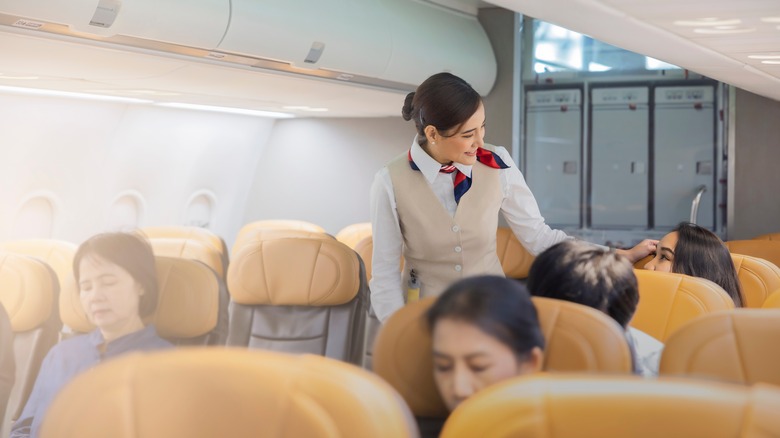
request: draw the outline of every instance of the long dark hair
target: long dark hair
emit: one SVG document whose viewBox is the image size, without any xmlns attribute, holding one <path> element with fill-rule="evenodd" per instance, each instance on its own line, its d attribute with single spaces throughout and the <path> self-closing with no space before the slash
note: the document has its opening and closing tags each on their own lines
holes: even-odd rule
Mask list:
<svg viewBox="0 0 780 438">
<path fill-rule="evenodd" d="M 527 285 L 532 295 L 570 301 L 597 309 L 609 315 L 623 327 L 626 328 L 634 314 L 639 301 L 638 283 L 630 261 L 612 250 L 606 250 L 586 243 L 569 240 L 561 242 L 547 249 L 535 259 L 530 269 Z"/>
<path fill-rule="evenodd" d="M 485 275 L 466 278 L 454 283 L 442 293 L 426 314 L 429 329 L 433 332 L 436 322 L 442 319 L 454 319 L 475 325 L 482 331 L 508 346 L 520 361 L 526 360 L 533 347 L 544 349 L 545 341 L 539 325 L 536 309 L 526 288 L 517 281 L 498 276 Z"/>
<path fill-rule="evenodd" d="M 458 127 L 469 119 L 477 110 L 481 102 L 481 96 L 464 80 L 450 73 L 439 73 L 431 76 L 418 86 L 417 90 L 408 94 L 402 108 L 402 116 L 406 121 L 413 120 L 417 131 L 419 145 L 426 144 L 425 126 L 433 125 L 444 137 L 447 131 Z"/>
<path fill-rule="evenodd" d="M 95 235 L 81 244 L 76 253 L 73 260 L 73 271 L 77 284 L 79 281 L 81 260 L 88 257 L 96 257 L 116 265 L 127 271 L 134 280 L 142 286 L 144 293 L 139 300 L 139 316 L 144 317 L 151 315 L 156 309 L 158 297 L 158 289 L 155 259 L 151 246 L 147 239 L 139 233 L 114 232 Z"/>
<path fill-rule="evenodd" d="M 711 231 L 698 225 L 682 221 L 674 230 L 678 235 L 678 240 L 674 252 L 672 267 L 672 272 L 703 278 L 712 281 L 722 287 L 731 297 L 737 307 L 742 307 L 744 302 L 741 287 L 730 252 L 719 237 Z"/>
</svg>

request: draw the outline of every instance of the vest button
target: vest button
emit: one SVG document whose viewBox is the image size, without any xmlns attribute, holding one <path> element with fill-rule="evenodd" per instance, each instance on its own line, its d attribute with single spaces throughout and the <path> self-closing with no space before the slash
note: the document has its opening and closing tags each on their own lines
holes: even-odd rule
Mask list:
<svg viewBox="0 0 780 438">
<path fill-rule="evenodd" d="M 462 270 L 462 266 L 460 265 L 455 265 L 454 269 L 456 270 L 454 271 L 460 272 Z"/>
<path fill-rule="evenodd" d="M 454 232 L 458 232 L 460 229 L 458 225 L 454 225 L 452 228 L 453 233 Z"/>
<path fill-rule="evenodd" d="M 455 248 L 454 246 L 454 250 L 456 253 L 460 253 L 462 251 L 462 247 L 460 246 L 456 246 Z"/>
</svg>

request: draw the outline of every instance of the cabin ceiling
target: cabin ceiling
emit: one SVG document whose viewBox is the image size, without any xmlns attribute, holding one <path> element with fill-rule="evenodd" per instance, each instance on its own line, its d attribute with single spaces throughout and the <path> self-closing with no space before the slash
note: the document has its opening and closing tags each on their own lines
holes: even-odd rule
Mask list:
<svg viewBox="0 0 780 438">
<path fill-rule="evenodd" d="M 689 70 L 776 100 L 780 100 L 780 1 L 775 0 L 503 0 L 488 0 L 492 4 L 558 25 L 613 45 L 683 67 Z"/>
<path fill-rule="evenodd" d="M 130 48 L 80 38 L 76 35 L 55 35 L 11 26 L 0 18 L 0 86 L 37 88 L 209 105 L 284 112 L 303 117 L 367 117 L 398 116 L 406 90 L 352 85 L 333 80 L 235 65 L 179 54 L 162 53 L 146 48 Z M 434 0 L 440 4 L 451 3 L 461 10 L 477 7 L 502 7 L 565 27 L 622 48 L 643 54 L 780 101 L 780 2 L 776 0 L 510 0 Z"/>
</svg>

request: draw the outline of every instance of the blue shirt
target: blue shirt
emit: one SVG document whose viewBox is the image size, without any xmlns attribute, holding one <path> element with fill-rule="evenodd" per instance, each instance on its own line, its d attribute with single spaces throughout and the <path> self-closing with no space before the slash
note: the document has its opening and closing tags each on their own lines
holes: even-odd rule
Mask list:
<svg viewBox="0 0 780 438">
<path fill-rule="evenodd" d="M 171 348 L 172 344 L 158 336 L 154 326 L 150 325 L 143 329 L 116 339 L 106 344 L 99 329 L 84 335 L 74 337 L 60 342 L 49 351 L 44 360 L 29 398 L 20 417 L 14 425 L 11 432 L 11 438 L 37 437 L 45 412 L 59 391 L 78 374 L 106 360 L 128 352 Z"/>
</svg>

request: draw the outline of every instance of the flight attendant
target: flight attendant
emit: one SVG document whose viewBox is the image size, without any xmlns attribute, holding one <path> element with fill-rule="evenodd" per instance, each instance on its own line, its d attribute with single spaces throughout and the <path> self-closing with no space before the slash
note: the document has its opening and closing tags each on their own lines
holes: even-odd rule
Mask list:
<svg viewBox="0 0 780 438">
<path fill-rule="evenodd" d="M 466 81 L 449 73 L 438 73 L 425 80 L 415 91 L 407 95 L 402 110 L 403 119 L 414 122 L 416 134 L 410 148 L 391 161 L 376 174 L 371 190 L 371 209 L 373 241 L 371 299 L 376 314 L 382 322 L 404 305 L 407 291 L 420 297 L 438 295 L 454 281 L 473 275 L 504 275 L 496 250 L 496 233 L 500 211 L 523 246 L 534 255 L 561 241 L 571 238 L 561 231 L 552 229 L 544 222 L 535 199 L 518 168 L 505 148 L 484 143 L 486 116 L 481 97 Z M 623 253 L 634 262 L 655 251 L 655 241 L 646 240 Z M 399 275 L 399 260 L 404 259 L 403 273 Z"/>
</svg>

